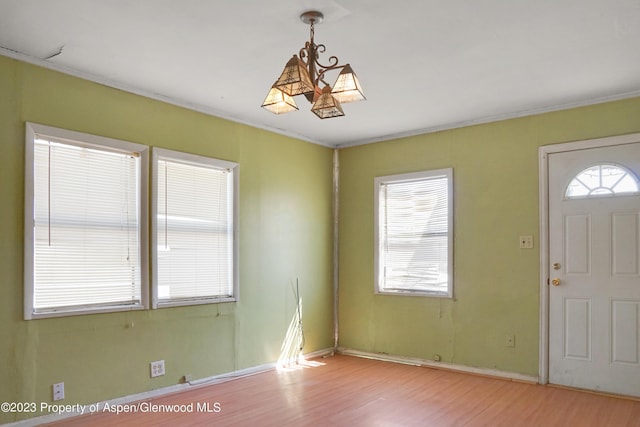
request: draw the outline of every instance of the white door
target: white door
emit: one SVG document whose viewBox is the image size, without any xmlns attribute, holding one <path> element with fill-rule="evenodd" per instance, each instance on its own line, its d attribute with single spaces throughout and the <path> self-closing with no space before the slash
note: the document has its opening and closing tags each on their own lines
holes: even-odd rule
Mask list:
<svg viewBox="0 0 640 427">
<path fill-rule="evenodd" d="M 549 383 L 634 396 L 640 396 L 640 195 L 638 191 L 638 178 L 640 174 L 640 143 L 637 143 L 549 154 L 549 268 L 550 276 L 549 297 Z"/>
</svg>

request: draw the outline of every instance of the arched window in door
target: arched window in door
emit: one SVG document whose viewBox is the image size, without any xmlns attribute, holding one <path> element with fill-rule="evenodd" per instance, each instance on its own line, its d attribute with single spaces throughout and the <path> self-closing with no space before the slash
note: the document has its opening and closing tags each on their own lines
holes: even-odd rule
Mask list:
<svg viewBox="0 0 640 427">
<path fill-rule="evenodd" d="M 640 182 L 633 172 L 620 165 L 604 163 L 590 166 L 579 173 L 572 179 L 567 188 L 565 194 L 565 199 L 605 196 L 625 195 L 636 194 L 640 193 Z"/>
</svg>

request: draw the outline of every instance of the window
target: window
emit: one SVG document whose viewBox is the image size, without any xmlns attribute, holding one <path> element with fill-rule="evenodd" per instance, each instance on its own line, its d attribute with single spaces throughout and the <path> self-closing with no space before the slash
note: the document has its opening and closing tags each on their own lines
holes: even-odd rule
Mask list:
<svg viewBox="0 0 640 427">
<path fill-rule="evenodd" d="M 453 232 L 452 209 L 452 168 L 407 174 L 381 177 L 375 178 L 375 275 L 376 293 L 452 297 L 452 276 Z"/>
<path fill-rule="evenodd" d="M 26 133 L 25 218 L 25 319 L 145 308 L 147 304 L 146 228 L 147 148 L 141 145 L 28 123 Z"/>
<path fill-rule="evenodd" d="M 237 199 L 239 166 L 235 163 L 167 150 L 154 148 L 153 153 L 152 220 L 153 282 L 153 307 L 199 304 L 226 301 L 235 301 L 237 297 L 237 256 L 236 251 Z"/>
<path fill-rule="evenodd" d="M 635 175 L 624 167 L 619 165 L 609 164 L 597 164 L 582 171 L 574 177 L 567 188 L 565 195 L 565 199 L 569 199 L 604 196 L 637 194 L 640 192 L 638 180 Z"/>
</svg>

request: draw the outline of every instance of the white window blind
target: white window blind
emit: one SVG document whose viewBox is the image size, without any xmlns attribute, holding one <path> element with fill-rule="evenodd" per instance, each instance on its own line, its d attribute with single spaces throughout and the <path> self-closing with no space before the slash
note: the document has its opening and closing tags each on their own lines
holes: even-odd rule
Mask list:
<svg viewBox="0 0 640 427">
<path fill-rule="evenodd" d="M 235 217 L 235 189 L 237 164 L 163 149 L 154 149 L 155 266 L 154 293 L 154 307 L 194 304 L 233 300 L 235 296 L 235 258 L 234 241 Z"/>
<path fill-rule="evenodd" d="M 441 170 L 376 178 L 377 211 L 376 216 L 376 285 L 378 293 L 406 293 L 451 296 L 452 276 L 451 260 L 452 248 L 451 169 Z"/>
<path fill-rule="evenodd" d="M 32 176 L 27 178 L 27 222 L 32 208 L 33 229 L 27 233 L 30 241 L 26 242 L 27 278 L 27 294 L 26 318 L 41 316 L 143 308 L 141 252 L 141 157 L 138 151 L 97 144 L 65 139 L 50 135 L 33 133 L 28 145 Z M 88 139 L 100 139 L 86 134 Z"/>
</svg>

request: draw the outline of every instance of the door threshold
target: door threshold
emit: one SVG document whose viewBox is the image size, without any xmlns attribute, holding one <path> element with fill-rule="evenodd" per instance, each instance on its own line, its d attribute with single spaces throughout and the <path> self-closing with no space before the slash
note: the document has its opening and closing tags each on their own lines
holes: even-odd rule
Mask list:
<svg viewBox="0 0 640 427">
<path fill-rule="evenodd" d="M 613 393 L 609 392 L 592 390 L 588 389 L 567 386 L 549 383 L 547 383 L 546 386 L 554 388 L 562 389 L 566 390 L 575 391 L 601 396 L 615 398 L 640 402 L 640 397 Z"/>
</svg>

